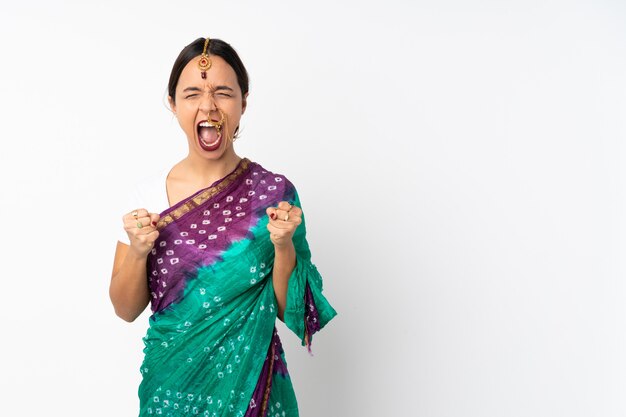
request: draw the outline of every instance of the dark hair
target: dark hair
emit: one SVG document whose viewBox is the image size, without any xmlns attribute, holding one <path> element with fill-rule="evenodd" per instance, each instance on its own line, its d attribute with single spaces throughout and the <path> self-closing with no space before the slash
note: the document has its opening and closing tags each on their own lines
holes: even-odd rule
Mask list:
<svg viewBox="0 0 626 417">
<path fill-rule="evenodd" d="M 241 60 L 235 50 L 227 43 L 219 39 L 210 38 L 208 50 L 209 55 L 216 55 L 222 58 L 232 67 L 236 74 L 238 83 L 243 97 L 248 92 L 249 86 L 249 81 L 248 74 Z M 181 74 L 185 66 L 194 58 L 202 54 L 205 42 L 205 38 L 198 38 L 187 46 L 181 51 L 174 64 L 170 76 L 168 86 L 168 94 L 175 103 L 175 91 Z"/>
</svg>

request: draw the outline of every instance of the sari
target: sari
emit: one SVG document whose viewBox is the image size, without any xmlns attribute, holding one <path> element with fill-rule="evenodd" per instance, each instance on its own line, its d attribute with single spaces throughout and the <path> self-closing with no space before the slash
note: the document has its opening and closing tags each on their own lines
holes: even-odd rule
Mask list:
<svg viewBox="0 0 626 417">
<path fill-rule="evenodd" d="M 140 368 L 142 380 L 139 386 L 140 416 L 155 415 L 171 416 L 194 415 L 210 417 L 226 416 L 249 417 L 279 416 L 284 417 L 298 416 L 297 400 L 292 386 L 282 345 L 275 326 L 277 307 L 272 278 L 274 247 L 269 236 L 266 208 L 287 200 L 301 208 L 296 187 L 283 175 L 276 174 L 243 157 L 230 174 L 163 211 L 157 224 L 159 235 L 146 261 L 152 313 L 144 341 L 144 359 Z M 322 329 L 337 313 L 322 294 L 322 278 L 313 262 L 306 238 L 304 215 L 292 238 L 296 253 L 296 266 L 289 277 L 284 322 L 288 329 L 295 333 L 310 353 L 313 334 Z"/>
</svg>

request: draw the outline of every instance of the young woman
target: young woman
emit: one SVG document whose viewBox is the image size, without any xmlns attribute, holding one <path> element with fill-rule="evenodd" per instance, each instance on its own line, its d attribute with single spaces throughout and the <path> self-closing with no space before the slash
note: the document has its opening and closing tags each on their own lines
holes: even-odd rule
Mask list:
<svg viewBox="0 0 626 417">
<path fill-rule="evenodd" d="M 218 39 L 199 38 L 184 48 L 174 63 L 168 86 L 170 106 L 187 138 L 189 149 L 187 157 L 136 190 L 136 195 L 147 195 L 123 217 L 124 233 L 117 245 L 109 294 L 117 315 L 128 322 L 137 318 L 150 302 L 152 313 L 144 343 L 144 360 L 141 366 L 142 381 L 139 388 L 140 415 L 265 416 L 298 416 L 298 407 L 275 324 L 276 316 L 310 349 L 313 334 L 323 328 L 337 313 L 322 294 L 322 279 L 311 259 L 299 197 L 294 185 L 283 175 L 274 173 L 247 158 L 238 157 L 233 146 L 248 96 L 248 77 L 245 67 L 232 46 Z M 156 213 L 142 203 L 151 200 L 163 203 Z"/>
</svg>

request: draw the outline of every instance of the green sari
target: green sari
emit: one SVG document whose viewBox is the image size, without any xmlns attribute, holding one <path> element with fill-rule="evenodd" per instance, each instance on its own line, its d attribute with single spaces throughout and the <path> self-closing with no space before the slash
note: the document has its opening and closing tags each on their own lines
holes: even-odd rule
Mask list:
<svg viewBox="0 0 626 417">
<path fill-rule="evenodd" d="M 274 248 L 269 236 L 266 208 L 287 200 L 301 208 L 296 188 L 285 176 L 272 173 L 244 157 L 230 174 L 162 212 L 157 226 L 160 234 L 147 260 L 147 266 L 152 312 L 144 342 L 144 359 L 141 367 L 142 381 L 139 388 L 140 416 L 155 415 L 173 416 L 194 415 L 211 417 L 224 416 L 298 416 L 297 401 L 288 372 L 283 349 L 275 327 L 277 308 L 272 278 Z M 310 258 L 304 216 L 293 237 L 296 254 L 296 266 L 289 279 L 284 322 L 310 350 L 313 334 L 323 328 L 337 313 L 322 294 L 322 278 Z"/>
</svg>

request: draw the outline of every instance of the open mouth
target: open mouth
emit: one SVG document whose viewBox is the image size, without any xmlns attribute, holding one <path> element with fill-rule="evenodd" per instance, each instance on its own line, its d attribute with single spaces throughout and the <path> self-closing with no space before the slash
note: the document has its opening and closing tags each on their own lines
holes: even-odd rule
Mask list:
<svg viewBox="0 0 626 417">
<path fill-rule="evenodd" d="M 202 121 L 197 124 L 197 135 L 202 148 L 209 151 L 217 149 L 221 143 L 223 127 L 225 120 L 225 115 L 220 110 L 221 120 L 206 120 Z"/>
</svg>

